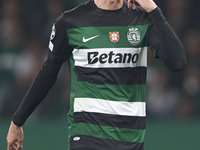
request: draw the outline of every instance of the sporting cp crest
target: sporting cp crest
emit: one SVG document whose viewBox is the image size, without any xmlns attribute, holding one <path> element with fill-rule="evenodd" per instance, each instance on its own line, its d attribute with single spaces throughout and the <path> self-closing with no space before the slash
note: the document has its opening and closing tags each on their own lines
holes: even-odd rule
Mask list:
<svg viewBox="0 0 200 150">
<path fill-rule="evenodd" d="M 110 40 L 115 43 L 119 41 L 119 32 L 109 32 Z"/>
<path fill-rule="evenodd" d="M 139 33 L 138 28 L 130 28 L 127 34 L 127 38 L 130 43 L 135 46 L 140 42 L 140 31 Z"/>
</svg>

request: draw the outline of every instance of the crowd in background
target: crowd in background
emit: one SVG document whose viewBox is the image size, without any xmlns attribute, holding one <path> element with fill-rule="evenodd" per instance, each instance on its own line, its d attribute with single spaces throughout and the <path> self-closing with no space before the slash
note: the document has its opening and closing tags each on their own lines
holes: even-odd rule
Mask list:
<svg viewBox="0 0 200 150">
<path fill-rule="evenodd" d="M 49 39 L 53 22 L 54 22 L 59 15 L 66 10 L 71 8 L 87 0 L 83 0 L 26 0 L 1 0 L 0 3 L 0 119 L 12 116 L 19 106 L 25 94 L 35 77 L 46 57 Z M 180 72 L 171 72 L 159 59 L 155 59 L 150 49 L 148 53 L 147 99 L 147 115 L 149 118 L 180 119 L 192 119 L 200 116 L 200 21 L 199 17 L 200 13 L 200 1 L 196 0 L 154 0 L 162 10 L 169 23 L 184 45 L 187 55 L 187 67 Z M 45 99 L 46 99 L 36 111 L 32 117 L 33 118 L 50 117 L 67 113 L 69 106 L 69 93 L 70 89 L 69 72 L 67 72 L 67 64 L 64 64 L 59 74 L 56 84 Z"/>
</svg>

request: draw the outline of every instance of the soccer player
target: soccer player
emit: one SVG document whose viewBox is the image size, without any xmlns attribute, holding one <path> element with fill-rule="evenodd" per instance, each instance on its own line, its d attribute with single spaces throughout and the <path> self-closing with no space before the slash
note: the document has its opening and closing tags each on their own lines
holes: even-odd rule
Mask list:
<svg viewBox="0 0 200 150">
<path fill-rule="evenodd" d="M 128 0 L 128 2 L 121 0 L 90 0 L 69 11 L 64 12 L 56 21 L 53 26 L 49 44 L 49 48 L 48 57 L 26 95 L 22 103 L 12 119 L 11 125 L 7 136 L 8 150 L 22 150 L 23 133 L 22 126 L 30 115 L 38 105 L 45 97 L 50 89 L 54 84 L 61 66 L 66 60 L 70 62 L 71 74 L 70 110 L 68 115 L 69 125 L 69 150 L 143 150 L 144 144 L 146 108 L 145 97 L 146 89 L 147 51 L 148 45 L 156 55 L 172 70 L 177 71 L 182 69 L 186 63 L 186 58 L 183 46 L 167 22 L 160 9 L 153 0 Z"/>
</svg>

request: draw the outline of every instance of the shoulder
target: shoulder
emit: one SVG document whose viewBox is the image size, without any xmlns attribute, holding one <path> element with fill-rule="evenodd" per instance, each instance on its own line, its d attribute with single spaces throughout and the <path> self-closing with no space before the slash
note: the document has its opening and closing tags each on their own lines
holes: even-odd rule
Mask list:
<svg viewBox="0 0 200 150">
<path fill-rule="evenodd" d="M 137 6 L 136 9 L 128 8 L 128 5 L 126 0 L 124 0 L 124 6 L 123 6 L 125 11 L 127 11 L 125 12 L 131 14 L 135 16 L 137 15 L 142 16 L 140 15 L 145 16 L 149 16 L 147 12 L 140 6 Z"/>
<path fill-rule="evenodd" d="M 67 10 L 60 15 L 56 20 L 56 24 L 61 24 L 66 25 L 64 26 L 68 28 L 72 23 L 73 25 L 74 20 L 80 19 L 85 13 L 90 13 L 93 8 L 91 6 L 92 1 L 90 0 L 86 2 L 81 4 L 70 10 Z"/>
<path fill-rule="evenodd" d="M 137 6 L 135 10 L 134 10 L 137 14 L 148 17 L 149 15 L 141 6 Z"/>
<path fill-rule="evenodd" d="M 90 0 L 86 2 L 81 4 L 70 10 L 66 10 L 57 20 L 57 21 L 64 20 L 71 17 L 76 17 L 74 16 L 80 15 L 86 12 L 90 11 L 91 0 Z"/>
<path fill-rule="evenodd" d="M 126 15 L 130 18 L 131 18 L 133 23 L 136 24 L 142 25 L 147 24 L 149 24 L 150 20 L 149 14 L 141 7 L 139 6 L 137 6 L 136 9 L 129 8 L 127 7 L 126 11 Z"/>
</svg>

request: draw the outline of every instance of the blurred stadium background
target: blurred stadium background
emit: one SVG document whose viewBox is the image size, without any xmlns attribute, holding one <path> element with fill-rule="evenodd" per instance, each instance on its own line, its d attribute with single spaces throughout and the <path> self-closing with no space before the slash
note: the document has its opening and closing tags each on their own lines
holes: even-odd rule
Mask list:
<svg viewBox="0 0 200 150">
<path fill-rule="evenodd" d="M 182 72 L 171 72 L 159 59 L 154 59 L 150 50 L 148 56 L 148 75 L 147 98 L 147 132 L 145 140 L 145 150 L 196 150 L 200 149 L 199 139 L 200 123 L 200 28 L 200 1 L 196 0 L 155 0 L 162 10 L 168 21 L 183 43 L 187 52 L 188 65 Z M 49 38 L 51 31 L 52 24 L 59 15 L 66 9 L 69 9 L 87 0 L 0 0 L 0 150 L 6 150 L 6 137 L 12 115 L 17 109 L 27 90 L 41 66 L 46 56 Z M 59 75 L 57 82 L 46 98 L 31 116 L 24 126 L 25 135 L 24 146 L 24 150 L 44 150 L 67 149 L 67 120 L 66 118 L 69 107 L 69 82 L 66 77 L 70 77 L 66 70 L 67 65 L 63 65 L 62 69 Z"/>
</svg>

